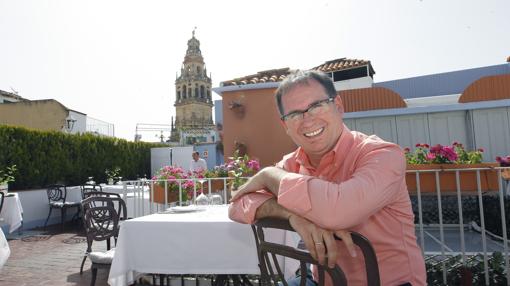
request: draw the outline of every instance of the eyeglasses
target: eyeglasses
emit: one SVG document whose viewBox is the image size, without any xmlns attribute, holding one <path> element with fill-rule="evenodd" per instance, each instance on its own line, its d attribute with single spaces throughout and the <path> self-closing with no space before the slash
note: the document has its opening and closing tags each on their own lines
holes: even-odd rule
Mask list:
<svg viewBox="0 0 510 286">
<path fill-rule="evenodd" d="M 287 114 L 282 116 L 281 119 L 287 122 L 296 122 L 303 119 L 304 118 L 304 114 L 307 113 L 314 116 L 318 115 L 326 111 L 328 104 L 334 101 L 334 98 L 326 98 L 328 99 L 319 100 L 310 104 L 307 109 L 303 110 L 299 110 L 293 111 Z"/>
</svg>

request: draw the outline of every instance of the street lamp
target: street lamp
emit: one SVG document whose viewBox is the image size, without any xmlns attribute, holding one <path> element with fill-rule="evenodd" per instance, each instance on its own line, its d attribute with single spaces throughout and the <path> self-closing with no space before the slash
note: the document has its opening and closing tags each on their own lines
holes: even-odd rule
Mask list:
<svg viewBox="0 0 510 286">
<path fill-rule="evenodd" d="M 76 121 L 77 121 L 70 113 L 66 118 L 66 123 L 65 127 L 66 131 L 70 133 L 72 130 Z"/>
</svg>

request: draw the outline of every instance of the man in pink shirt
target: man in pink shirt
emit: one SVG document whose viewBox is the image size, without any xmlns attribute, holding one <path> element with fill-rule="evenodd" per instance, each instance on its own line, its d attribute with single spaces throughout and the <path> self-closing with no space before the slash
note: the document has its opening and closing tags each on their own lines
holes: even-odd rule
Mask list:
<svg viewBox="0 0 510 286">
<path fill-rule="evenodd" d="M 405 181 L 406 164 L 402 150 L 395 144 L 383 141 L 375 135 L 370 136 L 349 130 L 343 123 L 343 105 L 329 77 L 316 71 L 299 71 L 288 76 L 281 84 L 275 94 L 283 126 L 287 133 L 300 148 L 287 155 L 274 167 L 266 167 L 247 181 L 233 197 L 229 212 L 230 218 L 241 223 L 250 223 L 264 217 L 275 217 L 288 219 L 291 225 L 301 237 L 312 256 L 322 264 L 332 267 L 336 263 L 345 271 L 349 285 L 366 285 L 366 280 L 363 259 L 353 245 L 348 231 L 359 232 L 370 240 L 376 252 L 382 285 L 426 285 L 426 278 L 424 260 L 416 241 L 413 213 Z M 345 243 L 334 240 L 333 234 L 340 236 Z"/>
</svg>

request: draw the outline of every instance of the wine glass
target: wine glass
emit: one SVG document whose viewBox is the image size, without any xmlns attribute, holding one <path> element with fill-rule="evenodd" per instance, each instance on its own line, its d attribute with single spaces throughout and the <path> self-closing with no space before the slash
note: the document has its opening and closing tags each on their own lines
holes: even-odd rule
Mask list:
<svg viewBox="0 0 510 286">
<path fill-rule="evenodd" d="M 222 205 L 223 203 L 223 199 L 221 195 L 217 193 L 215 193 L 211 195 L 210 202 L 211 205 Z"/>
</svg>

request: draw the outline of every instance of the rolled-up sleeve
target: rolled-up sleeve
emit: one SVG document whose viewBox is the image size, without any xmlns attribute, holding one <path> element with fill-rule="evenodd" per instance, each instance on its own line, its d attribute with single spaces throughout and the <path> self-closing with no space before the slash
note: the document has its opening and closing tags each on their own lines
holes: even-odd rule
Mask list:
<svg viewBox="0 0 510 286">
<path fill-rule="evenodd" d="M 270 198 L 274 197 L 274 195 L 264 190 L 260 190 L 243 196 L 238 199 L 230 204 L 229 209 L 229 218 L 234 221 L 241 223 L 248 224 L 252 224 L 255 219 L 255 215 L 258 208 L 259 207 Z"/>
<path fill-rule="evenodd" d="M 400 148 L 394 146 L 372 150 L 363 155 L 356 164 L 356 168 L 351 177 L 343 182 L 337 183 L 303 175 L 298 176 L 294 174 L 285 176 L 281 182 L 278 197 L 278 203 L 284 207 L 312 221 L 322 227 L 329 229 L 348 229 L 360 224 L 392 201 L 403 186 L 406 166 L 405 160 Z"/>
</svg>

